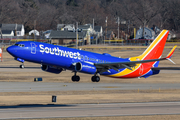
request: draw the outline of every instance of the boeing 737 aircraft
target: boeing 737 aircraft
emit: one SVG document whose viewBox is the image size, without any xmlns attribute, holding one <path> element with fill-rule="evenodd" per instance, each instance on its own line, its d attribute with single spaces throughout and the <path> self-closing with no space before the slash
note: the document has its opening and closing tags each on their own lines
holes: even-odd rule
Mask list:
<svg viewBox="0 0 180 120">
<path fill-rule="evenodd" d="M 91 80 L 94 82 L 100 82 L 100 75 L 117 78 L 133 78 L 142 77 L 146 78 L 152 75 L 159 74 L 160 70 L 166 68 L 159 68 L 158 65 L 161 60 L 170 60 L 172 55 L 175 50 L 176 45 L 165 58 L 161 58 L 161 57 L 169 32 L 168 30 L 163 30 L 156 38 L 151 44 L 144 52 L 142 55 L 134 57 L 128 58 L 120 58 L 112 56 L 107 53 L 100 54 L 81 50 L 54 45 L 45 43 L 30 41 L 17 42 L 16 44 L 11 46 L 7 48 L 7 51 L 17 60 L 23 63 L 26 61 L 37 63 L 41 64 L 41 67 L 44 71 L 58 74 L 67 69 L 72 71 L 75 73 L 72 77 L 72 81 L 79 81 L 80 77 L 76 73 L 79 72 L 93 74 Z M 19 66 L 22 68 L 25 66 L 23 64 Z"/>
</svg>

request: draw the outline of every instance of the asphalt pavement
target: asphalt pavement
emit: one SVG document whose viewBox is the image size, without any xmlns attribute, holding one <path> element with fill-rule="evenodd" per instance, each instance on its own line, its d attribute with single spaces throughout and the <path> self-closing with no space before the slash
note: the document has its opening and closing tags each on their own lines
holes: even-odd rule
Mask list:
<svg viewBox="0 0 180 120">
<path fill-rule="evenodd" d="M 111 116 L 120 116 L 141 115 L 173 115 L 180 114 L 180 102 L 151 102 L 149 103 L 120 103 L 100 104 L 79 104 L 59 105 L 52 105 L 54 104 L 48 105 L 28 105 L 8 106 L 0 106 L 0 119 L 15 119 L 36 118 L 56 118 L 77 117 L 90 117 Z"/>
<path fill-rule="evenodd" d="M 95 90 L 135 90 L 139 89 L 140 90 L 144 90 L 161 89 L 179 89 L 180 87 L 180 83 L 67 83 L 49 82 L 0 82 L 0 92 L 29 92 L 30 90 L 33 91 L 76 91 Z"/>
</svg>

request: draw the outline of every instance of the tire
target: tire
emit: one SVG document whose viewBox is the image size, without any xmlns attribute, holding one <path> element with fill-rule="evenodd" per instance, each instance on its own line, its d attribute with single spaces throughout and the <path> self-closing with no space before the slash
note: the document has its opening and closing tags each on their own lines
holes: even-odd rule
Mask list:
<svg viewBox="0 0 180 120">
<path fill-rule="evenodd" d="M 79 82 L 80 78 L 79 76 L 72 76 L 72 78 L 71 78 L 73 82 Z"/>
<path fill-rule="evenodd" d="M 76 76 L 76 82 L 79 82 L 80 81 L 80 77 L 78 76 Z"/>
<path fill-rule="evenodd" d="M 94 82 L 95 82 L 95 76 L 92 76 L 91 81 Z"/>
<path fill-rule="evenodd" d="M 24 67 L 24 65 L 20 65 L 20 68 L 23 69 Z"/>
<path fill-rule="evenodd" d="M 100 81 L 100 77 L 98 76 L 92 76 L 92 79 L 91 77 L 92 82 L 99 82 Z"/>
</svg>

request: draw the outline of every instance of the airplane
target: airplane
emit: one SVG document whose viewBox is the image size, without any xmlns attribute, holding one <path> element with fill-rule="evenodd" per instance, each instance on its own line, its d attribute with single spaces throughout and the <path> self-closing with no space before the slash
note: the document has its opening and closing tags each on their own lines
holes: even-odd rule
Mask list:
<svg viewBox="0 0 180 120">
<path fill-rule="evenodd" d="M 41 69 L 44 71 L 53 73 L 58 74 L 65 70 L 70 70 L 74 72 L 74 74 L 71 78 L 73 82 L 77 82 L 81 79 L 77 74 L 77 72 L 92 74 L 92 79 L 91 77 L 92 82 L 100 82 L 100 75 L 116 78 L 139 78 L 143 77 L 146 78 L 152 75 L 159 74 L 160 70 L 165 69 L 180 69 L 178 68 L 166 68 L 158 67 L 160 61 L 164 60 L 168 60 L 174 63 L 170 58 L 174 52 L 176 47 L 175 45 L 166 58 L 161 58 L 163 51 L 169 32 L 168 30 L 162 30 L 161 32 L 143 53 L 139 56 L 127 58 L 122 58 L 111 56 L 110 54 L 106 53 L 101 54 L 87 51 L 70 48 L 51 44 L 32 41 L 24 41 L 18 42 L 11 46 L 7 48 L 7 52 L 13 56 L 17 61 L 21 62 L 20 68 L 24 68 L 24 61 L 27 61 L 41 64 Z"/>
</svg>

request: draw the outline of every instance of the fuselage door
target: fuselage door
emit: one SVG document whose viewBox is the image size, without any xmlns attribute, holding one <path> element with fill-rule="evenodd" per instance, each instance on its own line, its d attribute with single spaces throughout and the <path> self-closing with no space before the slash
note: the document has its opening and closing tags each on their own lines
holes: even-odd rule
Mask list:
<svg viewBox="0 0 180 120">
<path fill-rule="evenodd" d="M 31 52 L 32 54 L 36 54 L 36 44 L 35 43 L 31 43 Z"/>
<path fill-rule="evenodd" d="M 143 75 L 143 70 L 144 68 L 142 63 L 140 66 L 139 75 Z"/>
</svg>

